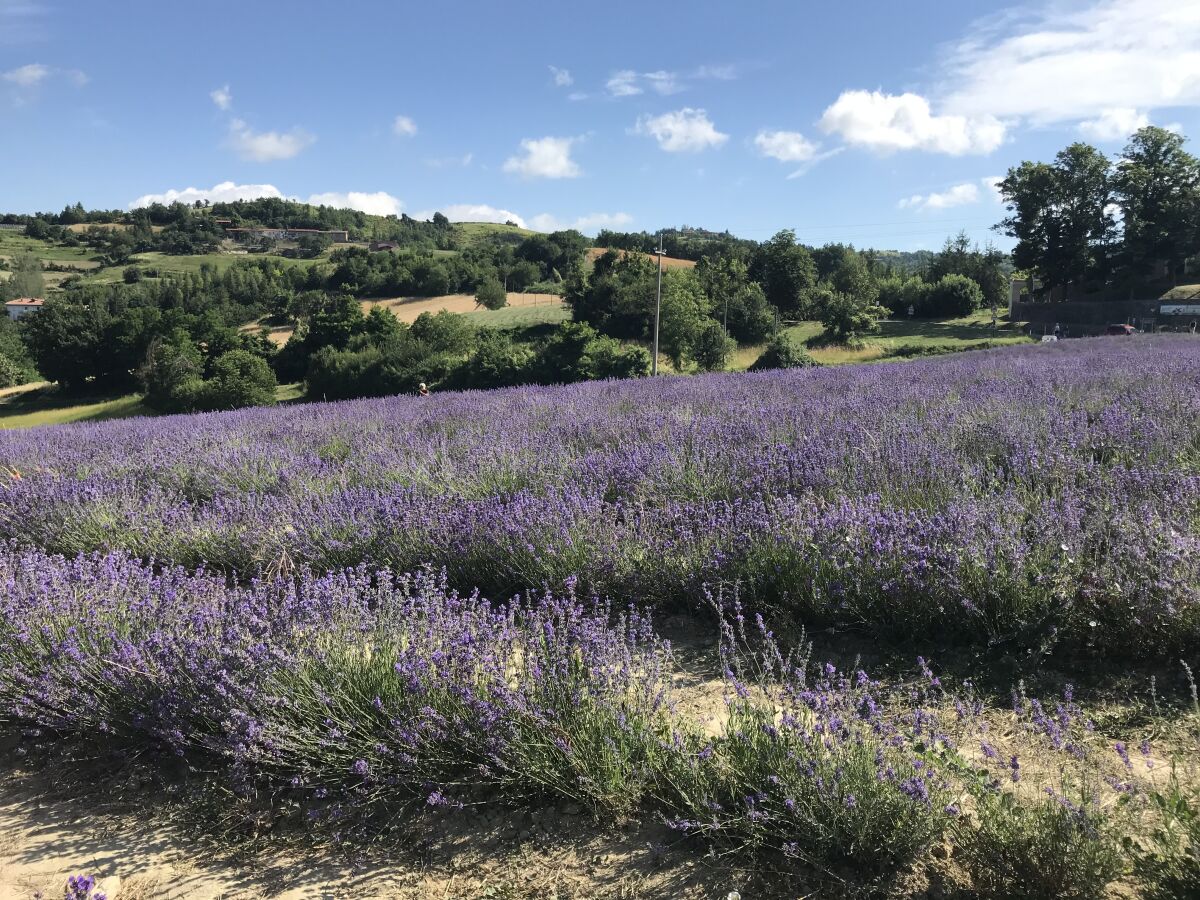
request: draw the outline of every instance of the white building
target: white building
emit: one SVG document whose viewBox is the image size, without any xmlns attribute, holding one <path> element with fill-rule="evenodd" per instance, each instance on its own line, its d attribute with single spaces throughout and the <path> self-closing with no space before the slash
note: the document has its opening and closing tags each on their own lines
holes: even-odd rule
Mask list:
<svg viewBox="0 0 1200 900">
<path fill-rule="evenodd" d="M 45 301 L 39 298 L 18 298 L 13 300 L 6 302 L 5 307 L 10 319 L 16 320 L 27 314 L 40 310 Z"/>
</svg>

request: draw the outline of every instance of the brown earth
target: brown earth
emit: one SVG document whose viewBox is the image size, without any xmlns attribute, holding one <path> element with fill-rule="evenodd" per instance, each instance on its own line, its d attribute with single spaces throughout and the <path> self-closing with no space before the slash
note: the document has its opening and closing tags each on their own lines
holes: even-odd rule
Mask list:
<svg viewBox="0 0 1200 900">
<path fill-rule="evenodd" d="M 664 268 L 693 268 L 697 265 L 695 261 L 662 256 L 662 264 Z M 605 248 L 589 248 L 587 251 L 588 259 L 593 262 L 609 250 Z M 648 255 L 653 261 L 657 261 L 658 257 L 652 254 L 641 254 Z M 627 255 L 630 251 L 619 250 L 618 253 L 623 256 Z"/>
</svg>

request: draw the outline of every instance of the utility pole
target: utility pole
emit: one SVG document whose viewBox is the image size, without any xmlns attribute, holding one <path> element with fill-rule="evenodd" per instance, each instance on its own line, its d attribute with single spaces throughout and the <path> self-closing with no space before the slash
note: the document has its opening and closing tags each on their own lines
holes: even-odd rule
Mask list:
<svg viewBox="0 0 1200 900">
<path fill-rule="evenodd" d="M 662 266 L 663 242 L 661 229 L 659 235 L 657 289 L 654 322 L 652 363 L 652 375 L 658 375 L 659 341 L 659 332 L 661 308 Z"/>
</svg>

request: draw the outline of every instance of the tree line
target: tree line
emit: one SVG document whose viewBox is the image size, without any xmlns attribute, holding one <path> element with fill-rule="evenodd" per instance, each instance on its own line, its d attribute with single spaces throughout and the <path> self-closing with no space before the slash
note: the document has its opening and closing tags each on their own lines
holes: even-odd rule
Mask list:
<svg viewBox="0 0 1200 900">
<path fill-rule="evenodd" d="M 1174 284 L 1188 259 L 1200 253 L 1200 160 L 1184 149 L 1184 135 L 1149 125 L 1135 132 L 1122 152 L 1112 159 L 1088 143 L 1074 143 L 1060 151 L 1051 163 L 1026 161 L 1010 169 L 998 186 L 1009 213 L 996 228 L 1017 241 L 1012 255 L 1017 268 L 1033 274 L 1041 284 L 1035 292 L 1044 298 L 1060 300 L 1108 291 L 1110 296 L 1133 292 L 1162 277 Z"/>
</svg>

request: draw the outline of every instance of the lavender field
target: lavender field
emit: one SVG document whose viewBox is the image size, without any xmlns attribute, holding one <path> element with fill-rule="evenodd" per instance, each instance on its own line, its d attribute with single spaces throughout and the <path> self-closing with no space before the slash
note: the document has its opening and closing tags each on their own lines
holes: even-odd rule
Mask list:
<svg viewBox="0 0 1200 900">
<path fill-rule="evenodd" d="M 320 571 L 364 564 L 406 572 L 427 565 L 445 569 L 452 586 L 498 597 L 575 580 L 581 592 L 627 602 L 693 608 L 703 585 L 738 584 L 748 604 L 811 624 L 839 622 L 893 635 L 933 634 L 968 643 L 1026 642 L 1047 637 L 1104 652 L 1173 653 L 1198 637 L 1200 586 L 1200 345 L 1164 337 L 1127 342 L 1081 341 L 1059 347 L 1011 349 L 911 364 L 456 394 L 63 427 L 0 434 L 0 464 L 10 470 L 0 497 L 0 539 L 65 555 L 118 549 L 139 558 L 227 572 L 239 579 L 308 567 Z"/>
<path fill-rule="evenodd" d="M 770 863 L 836 893 L 890 892 L 903 873 L 948 867 L 931 849 L 953 846 L 953 874 L 979 896 L 1093 897 L 1133 878 L 1152 897 L 1200 881 L 1199 837 L 1155 844 L 1153 810 L 1188 808 L 1195 721 L 1151 728 L 1127 714 L 1119 740 L 1075 700 L 1071 686 L 1041 702 L 1015 687 L 1010 709 L 1000 711 L 965 682 L 950 688 L 924 659 L 899 684 L 813 661 L 810 643 L 785 652 L 771 628 L 836 625 L 883 644 L 1067 652 L 1071 661 L 1194 660 L 1200 629 L 1200 340 L 1154 337 L 987 351 L 927 362 L 443 395 L 69 426 L 0 435 L 0 728 L 30 757 L 67 746 L 209 775 L 200 793 L 213 822 L 226 829 L 301 829 L 353 842 L 438 812 L 572 802 L 601 817 L 657 820 L 695 848 Z M 653 624 L 654 609 L 710 626 L 725 700 L 710 722 L 683 712 L 676 653 Z"/>
</svg>

